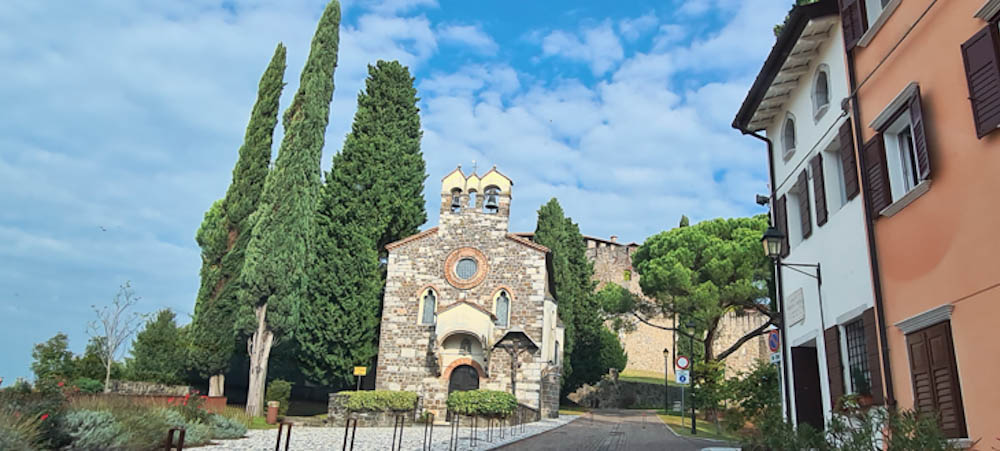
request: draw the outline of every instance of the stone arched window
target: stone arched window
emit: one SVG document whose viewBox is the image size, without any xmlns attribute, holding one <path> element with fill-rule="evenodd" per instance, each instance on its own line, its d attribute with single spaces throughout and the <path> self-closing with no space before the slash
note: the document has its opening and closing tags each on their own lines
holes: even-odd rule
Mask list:
<svg viewBox="0 0 1000 451">
<path fill-rule="evenodd" d="M 470 339 L 468 338 L 463 338 L 460 344 L 460 353 L 465 354 L 471 354 L 472 352 L 472 343 Z"/>
<path fill-rule="evenodd" d="M 435 324 L 436 310 L 436 305 L 437 297 L 435 291 L 429 288 L 423 293 L 419 302 L 420 315 L 419 318 L 419 324 L 430 325 Z"/>
<path fill-rule="evenodd" d="M 814 119 L 817 120 L 825 114 L 829 107 L 830 102 L 829 69 L 825 64 L 819 66 L 814 74 L 812 93 L 813 111 Z"/>
<path fill-rule="evenodd" d="M 554 344 L 553 360 L 553 364 L 559 364 L 559 349 L 560 349 L 558 340 L 556 340 Z"/>
<path fill-rule="evenodd" d="M 469 197 L 468 206 L 470 209 L 474 209 L 476 206 L 477 191 L 471 188 L 468 192 Z"/>
<path fill-rule="evenodd" d="M 451 205 L 451 213 L 459 213 L 462 207 L 461 202 L 461 195 L 462 191 L 458 188 L 454 188 L 451 192 L 451 198 L 452 196 Z"/>
<path fill-rule="evenodd" d="M 795 151 L 796 145 L 796 134 L 794 116 L 788 115 L 783 123 L 782 136 L 783 157 L 786 159 L 790 157 Z"/>
<path fill-rule="evenodd" d="M 497 213 L 499 209 L 499 199 L 500 189 L 495 186 L 490 186 L 485 189 L 484 194 L 485 192 L 483 211 L 486 213 Z"/>
<path fill-rule="evenodd" d="M 494 298 L 494 313 L 497 318 L 494 325 L 503 328 L 509 327 L 509 322 L 511 301 L 510 296 L 506 290 L 500 290 Z"/>
</svg>

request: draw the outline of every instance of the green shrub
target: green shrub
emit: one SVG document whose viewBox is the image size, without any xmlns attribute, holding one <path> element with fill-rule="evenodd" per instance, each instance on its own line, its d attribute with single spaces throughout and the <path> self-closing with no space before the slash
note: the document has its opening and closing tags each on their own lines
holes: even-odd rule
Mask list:
<svg viewBox="0 0 1000 451">
<path fill-rule="evenodd" d="M 235 419 L 229 418 L 223 415 L 213 414 L 210 418 L 208 423 L 212 429 L 212 439 L 234 439 L 244 437 L 248 427 L 240 421 Z"/>
<path fill-rule="evenodd" d="M 513 414 L 517 407 L 516 398 L 510 393 L 488 390 L 453 391 L 449 396 L 446 403 L 449 412 L 465 415 L 472 415 L 490 417 L 507 417 Z"/>
<path fill-rule="evenodd" d="M 31 451 L 35 449 L 39 449 L 43 441 L 43 436 L 39 426 L 42 421 L 36 417 L 23 414 L 0 405 L 0 450 L 22 450 Z"/>
<path fill-rule="evenodd" d="M 72 385 L 78 388 L 81 392 L 88 393 L 99 393 L 103 391 L 104 385 L 103 383 L 97 380 L 85 377 L 79 377 L 73 381 Z"/>
<path fill-rule="evenodd" d="M 161 408 L 152 408 L 141 406 L 134 406 L 126 408 L 119 408 L 112 411 L 127 436 L 126 449 L 149 449 L 158 444 L 162 444 L 167 432 L 171 426 L 165 413 L 169 409 Z"/>
<path fill-rule="evenodd" d="M 403 391 L 376 390 L 374 391 L 349 391 L 341 392 L 337 393 L 350 395 L 345 406 L 349 411 L 402 411 L 411 410 L 416 407 L 416 402 L 418 397 L 416 393 Z"/>
<path fill-rule="evenodd" d="M 66 398 L 56 383 L 44 385 L 45 391 L 31 391 L 29 386 L 13 387 L 0 391 L 0 412 L 5 412 L 18 418 L 37 419 L 38 421 L 35 427 L 40 434 L 38 447 L 57 449 L 69 443 L 69 437 L 65 435 L 61 426 L 62 416 L 66 406 Z M 36 389 L 43 386 L 43 384 L 37 384 Z"/>
<path fill-rule="evenodd" d="M 279 415 L 283 416 L 287 413 L 291 391 L 292 384 L 287 381 L 279 379 L 275 379 L 267 385 L 265 396 L 265 401 L 280 401 L 279 411 Z"/>
<path fill-rule="evenodd" d="M 123 447 L 127 441 L 126 435 L 112 413 L 107 411 L 81 410 L 67 412 L 64 418 L 63 427 L 68 436 L 71 437 L 72 449 L 77 450 L 103 450 Z"/>
</svg>

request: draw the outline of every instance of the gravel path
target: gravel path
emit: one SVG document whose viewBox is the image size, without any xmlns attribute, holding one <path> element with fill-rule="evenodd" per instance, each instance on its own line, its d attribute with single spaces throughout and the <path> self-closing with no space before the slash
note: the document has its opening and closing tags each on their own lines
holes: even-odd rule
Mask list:
<svg viewBox="0 0 1000 451">
<path fill-rule="evenodd" d="M 494 430 L 494 436 L 491 442 L 486 442 L 486 430 L 480 426 L 477 430 L 477 442 L 475 447 L 470 446 L 471 432 L 469 426 L 462 426 L 459 431 L 459 450 L 488 450 L 554 429 L 579 418 L 577 415 L 563 415 L 556 419 L 547 419 L 537 422 L 525 424 L 522 433 L 519 428 L 505 430 L 505 437 L 501 441 L 498 431 Z M 344 432 L 343 427 L 313 427 L 295 426 L 292 431 L 290 450 L 301 451 L 324 450 L 340 450 L 343 444 Z M 214 445 L 207 446 L 199 449 L 273 451 L 276 443 L 277 429 L 272 430 L 250 430 L 245 438 L 233 440 L 223 440 Z M 354 450 L 390 450 L 393 433 L 393 428 L 356 428 Z M 405 427 L 403 435 L 402 450 L 421 450 L 424 431 L 423 425 Z M 433 432 L 433 450 L 448 451 L 449 439 L 449 425 L 435 425 Z M 284 450 L 284 442 L 280 448 Z"/>
</svg>

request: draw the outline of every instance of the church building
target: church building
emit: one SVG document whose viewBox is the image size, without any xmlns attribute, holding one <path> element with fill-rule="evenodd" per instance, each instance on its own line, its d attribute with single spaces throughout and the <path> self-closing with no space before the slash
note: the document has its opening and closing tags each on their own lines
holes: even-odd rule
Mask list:
<svg viewBox="0 0 1000 451">
<path fill-rule="evenodd" d="M 423 407 L 443 420 L 448 393 L 458 390 L 487 389 L 514 392 L 519 402 L 537 411 L 540 417 L 557 417 L 564 329 L 558 314 L 558 303 L 552 293 L 551 255 L 547 248 L 508 232 L 512 181 L 494 168 L 482 175 L 462 173 L 460 166 L 442 179 L 439 225 L 386 246 L 389 254 L 376 377 L 376 389 L 413 391 L 422 397 Z"/>
</svg>

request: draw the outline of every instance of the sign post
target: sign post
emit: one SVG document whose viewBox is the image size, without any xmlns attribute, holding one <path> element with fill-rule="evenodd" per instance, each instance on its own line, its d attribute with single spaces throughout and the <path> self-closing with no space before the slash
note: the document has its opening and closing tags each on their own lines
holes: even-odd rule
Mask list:
<svg viewBox="0 0 1000 451">
<path fill-rule="evenodd" d="M 686 356 L 682 355 L 678 355 L 675 360 L 675 378 L 678 383 L 681 384 L 682 393 L 681 400 L 681 426 L 684 427 L 685 417 L 684 413 L 685 409 L 685 388 L 688 382 L 681 382 L 682 371 L 685 380 L 690 381 L 688 369 L 690 365 L 690 359 Z"/>
<path fill-rule="evenodd" d="M 357 391 L 360 391 L 360 386 L 362 378 L 366 375 L 367 371 L 367 366 L 355 366 L 353 370 L 353 374 L 357 377 Z"/>
<path fill-rule="evenodd" d="M 778 330 L 771 330 L 768 334 L 768 338 L 767 340 L 769 349 L 771 353 L 770 358 L 771 363 L 779 363 L 781 360 L 779 351 L 780 349 L 780 338 Z"/>
</svg>

